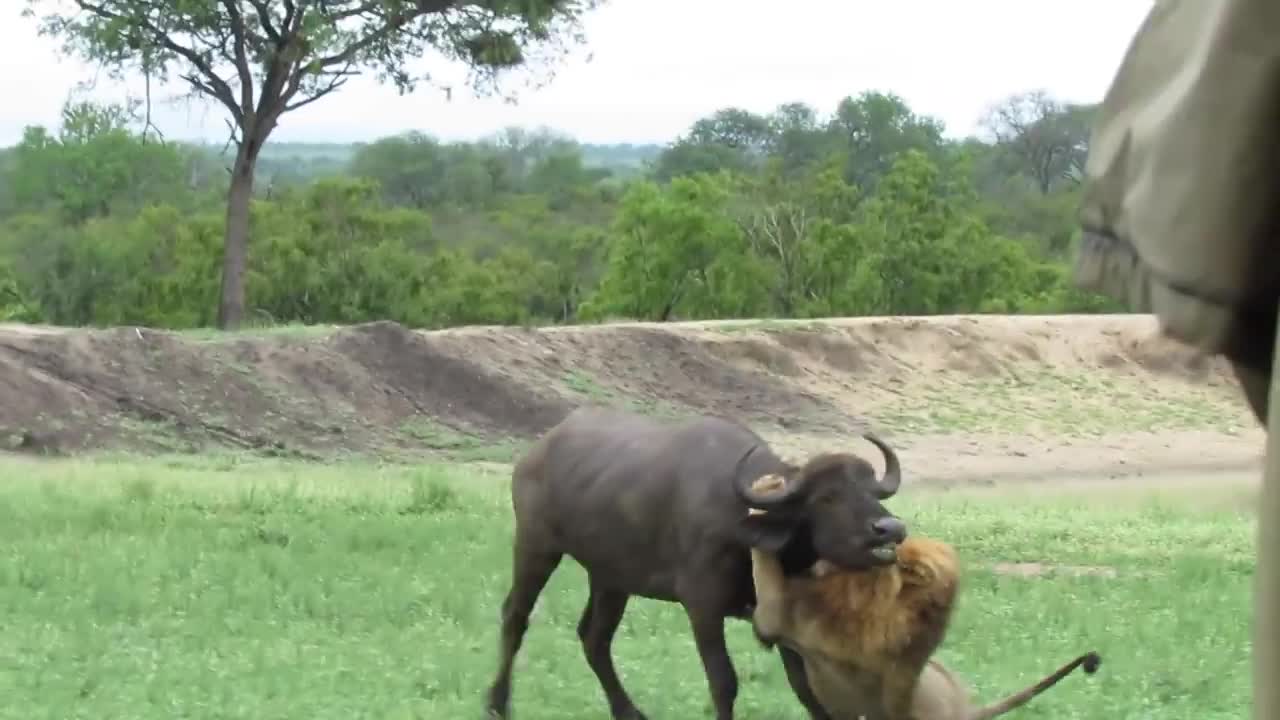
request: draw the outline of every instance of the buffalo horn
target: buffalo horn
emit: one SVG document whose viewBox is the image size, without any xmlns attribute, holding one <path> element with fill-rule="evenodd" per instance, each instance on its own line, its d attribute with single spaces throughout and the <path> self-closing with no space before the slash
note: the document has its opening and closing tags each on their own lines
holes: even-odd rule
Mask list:
<svg viewBox="0 0 1280 720">
<path fill-rule="evenodd" d="M 893 496 L 898 491 L 901 481 L 901 469 L 899 460 L 895 452 L 889 445 L 872 433 L 867 433 L 862 436 L 876 446 L 882 453 L 885 459 L 886 465 L 884 476 L 877 484 L 877 496 L 881 499 L 886 499 Z"/>
</svg>

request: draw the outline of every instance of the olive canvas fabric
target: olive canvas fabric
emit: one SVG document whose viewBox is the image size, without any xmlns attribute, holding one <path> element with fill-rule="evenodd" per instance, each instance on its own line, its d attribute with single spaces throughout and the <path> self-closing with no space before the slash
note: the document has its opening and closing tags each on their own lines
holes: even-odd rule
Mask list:
<svg viewBox="0 0 1280 720">
<path fill-rule="evenodd" d="M 1081 218 L 1084 237 L 1075 277 L 1080 285 L 1126 301 L 1135 311 L 1156 313 L 1168 335 L 1213 353 L 1225 354 L 1236 366 L 1252 406 L 1263 420 L 1273 350 L 1280 269 L 1274 250 L 1280 215 L 1280 4 L 1271 0 L 1168 0 L 1156 3 L 1131 44 L 1096 119 L 1086 166 Z"/>
<path fill-rule="evenodd" d="M 1134 37 L 1096 119 L 1086 166 L 1081 213 L 1083 240 L 1075 275 L 1078 285 L 1117 298 L 1136 311 L 1155 313 L 1168 336 L 1231 360 L 1247 400 L 1261 423 L 1280 416 L 1280 398 L 1271 380 L 1276 351 L 1280 261 L 1275 250 L 1280 221 L 1280 2 L 1274 0 L 1158 0 Z M 1280 719 L 1280 435 L 1268 433 L 1267 459 L 1261 503 L 1254 627 L 1254 720 Z"/>
</svg>

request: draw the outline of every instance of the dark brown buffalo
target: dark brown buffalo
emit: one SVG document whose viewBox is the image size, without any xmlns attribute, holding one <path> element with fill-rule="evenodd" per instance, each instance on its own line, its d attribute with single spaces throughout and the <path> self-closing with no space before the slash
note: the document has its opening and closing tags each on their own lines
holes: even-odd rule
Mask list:
<svg viewBox="0 0 1280 720">
<path fill-rule="evenodd" d="M 589 574 L 589 599 L 577 628 L 589 665 L 598 678 L 615 720 L 644 720 L 619 680 L 611 657 L 611 642 L 631 595 L 683 604 L 709 684 L 717 720 L 731 720 L 739 683 L 725 646 L 724 618 L 748 618 L 755 601 L 749 547 L 778 553 L 788 574 L 803 571 L 819 557 L 855 571 L 892 562 L 891 547 L 906 538 L 906 526 L 880 504 L 897 491 L 901 477 L 898 459 L 890 447 L 873 436 L 866 436 L 886 457 L 886 473 L 880 481 L 868 461 L 848 453 L 820 454 L 798 467 L 782 461 L 759 435 L 741 424 L 712 416 L 672 422 L 601 408 L 579 408 L 535 443 L 514 469 L 511 488 L 515 527 L 512 586 L 503 603 L 499 669 L 488 694 L 489 717 L 508 717 L 512 667 L 538 596 L 564 555 L 572 556 Z M 800 656 L 780 647 L 787 678 L 814 719 L 827 717 L 809 691 Z M 789 483 L 786 491 L 762 496 L 751 493 L 751 483 L 766 474 L 782 474 Z M 751 506 L 768 511 L 764 516 L 748 516 Z"/>
</svg>

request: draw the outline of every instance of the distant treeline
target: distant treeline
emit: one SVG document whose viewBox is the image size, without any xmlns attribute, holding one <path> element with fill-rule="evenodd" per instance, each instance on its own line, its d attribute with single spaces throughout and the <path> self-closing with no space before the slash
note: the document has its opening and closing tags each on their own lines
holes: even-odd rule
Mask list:
<svg viewBox="0 0 1280 720">
<path fill-rule="evenodd" d="M 671 145 L 584 145 L 549 131 L 511 129 L 475 143 L 445 143 L 417 131 L 358 145 L 269 142 L 258 161 L 247 280 L 250 322 L 350 323 L 386 318 L 423 328 L 482 323 L 569 323 L 613 318 L 680 319 L 970 312 L 1090 312 L 1120 308 L 1070 287 L 1067 270 L 1078 236 L 1075 209 L 1091 108 L 1061 104 L 1039 92 L 1015 96 L 995 107 L 984 121 L 985 139 L 948 140 L 937 120 L 917 114 L 893 94 L 866 93 L 844 99 L 829 113 L 795 102 L 764 116 L 731 107 L 700 120 Z M 140 120 L 125 106 L 68 103 L 59 128 L 29 127 L 19 145 L 0 152 L 0 319 L 75 325 L 135 324 L 176 328 L 212 325 L 217 311 L 229 161 L 218 146 L 169 143 L 142 132 Z"/>
<path fill-rule="evenodd" d="M 329 177 L 348 174 L 352 162 L 358 153 L 371 143 L 308 143 L 277 141 L 265 146 L 258 164 L 258 180 L 275 186 L 300 184 L 322 177 Z M 607 144 L 578 143 L 583 165 L 589 168 L 603 168 L 618 176 L 629 177 L 643 173 L 648 165 L 663 153 L 664 146 L 656 144 L 631 144 L 627 143 Z M 210 165 L 219 166 L 227 162 L 221 158 L 223 146 L 214 144 L 199 145 L 208 156 Z"/>
</svg>

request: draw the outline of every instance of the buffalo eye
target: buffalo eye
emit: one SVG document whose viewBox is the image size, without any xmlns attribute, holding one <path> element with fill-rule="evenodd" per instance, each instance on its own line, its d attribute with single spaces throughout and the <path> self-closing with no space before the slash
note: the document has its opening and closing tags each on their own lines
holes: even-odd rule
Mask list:
<svg viewBox="0 0 1280 720">
<path fill-rule="evenodd" d="M 816 499 L 819 504 L 826 505 L 833 505 L 838 503 L 841 499 L 840 494 L 835 492 L 825 492 L 818 495 Z"/>
</svg>

